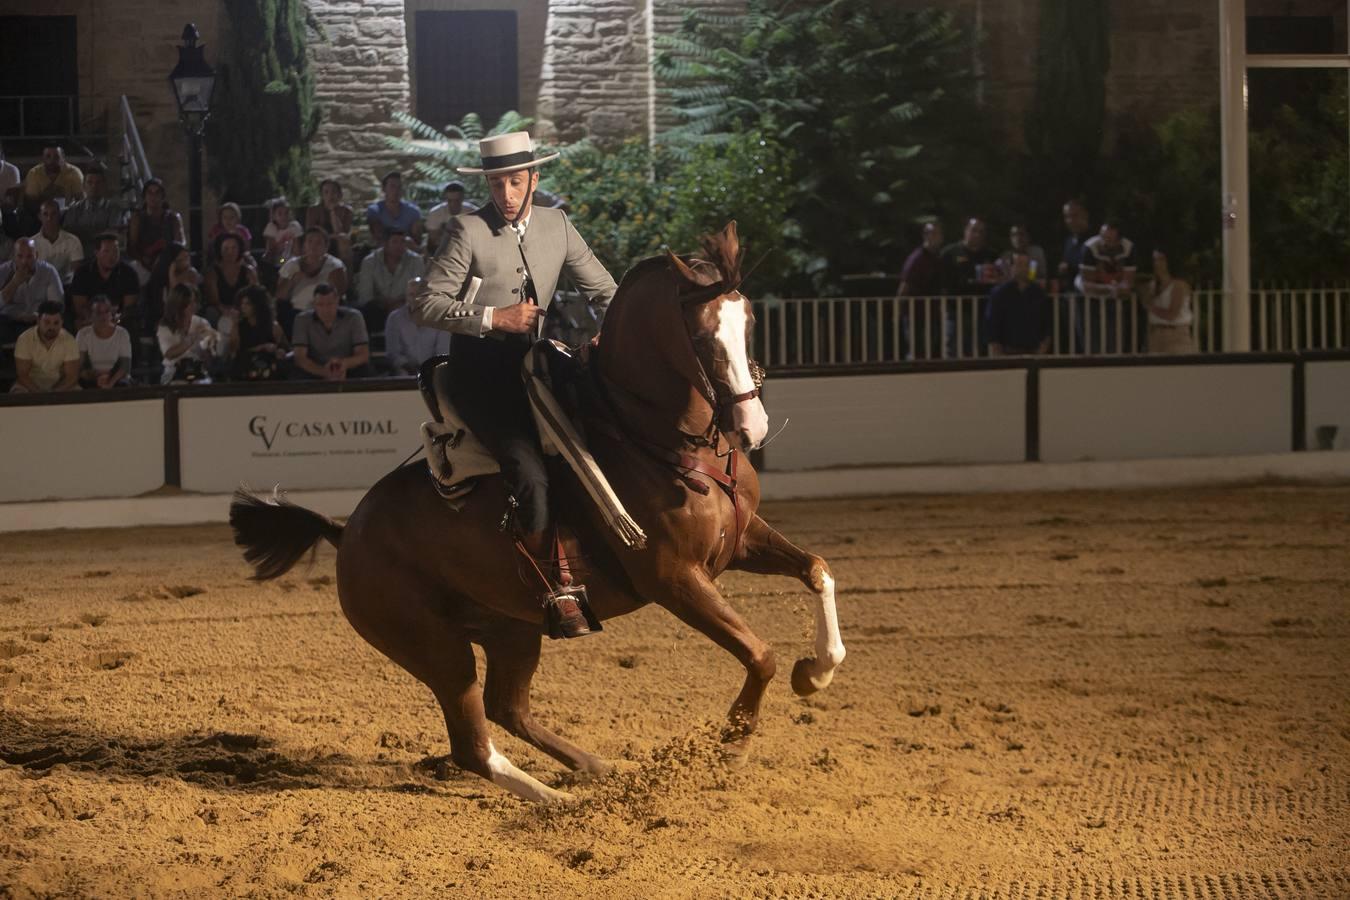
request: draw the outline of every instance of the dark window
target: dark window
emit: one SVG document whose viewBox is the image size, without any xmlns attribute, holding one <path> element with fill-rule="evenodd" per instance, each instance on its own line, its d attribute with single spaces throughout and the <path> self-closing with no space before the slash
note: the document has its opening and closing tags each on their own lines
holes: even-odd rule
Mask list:
<svg viewBox="0 0 1350 900">
<path fill-rule="evenodd" d="M 1305 117 L 1315 116 L 1317 108 L 1331 89 L 1332 79 L 1340 79 L 1344 84 L 1345 74 L 1342 70 L 1251 68 L 1248 75 L 1248 101 L 1251 127 L 1261 129 L 1277 125 L 1280 110 L 1287 107 Z M 1336 22 L 1332 17 L 1302 16 L 1252 16 L 1247 19 L 1247 47 L 1249 54 L 1328 54 L 1336 52 Z"/>
<path fill-rule="evenodd" d="M 76 19 L 72 16 L 0 16 L 0 136 L 58 137 L 73 134 L 78 120 L 78 74 L 76 48 Z"/>
<path fill-rule="evenodd" d="M 1247 21 L 1247 49 L 1249 54 L 1303 54 L 1312 53 L 1327 54 L 1337 52 L 1335 20 L 1330 16 L 1248 16 Z"/>
<path fill-rule="evenodd" d="M 518 109 L 517 23 L 515 11 L 417 11 L 415 17 L 415 53 L 416 117 L 438 128 L 457 123 L 469 112 L 479 113 L 486 128 L 491 128 L 505 111 Z"/>
</svg>

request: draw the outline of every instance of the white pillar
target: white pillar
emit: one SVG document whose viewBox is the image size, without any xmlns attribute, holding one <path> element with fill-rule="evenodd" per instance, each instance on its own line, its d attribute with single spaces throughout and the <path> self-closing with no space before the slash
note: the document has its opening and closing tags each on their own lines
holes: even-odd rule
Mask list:
<svg viewBox="0 0 1350 900">
<path fill-rule="evenodd" d="M 1245 37 L 1246 19 L 1246 0 L 1219 0 L 1220 34 L 1223 254 L 1225 310 L 1223 345 L 1224 352 L 1246 352 L 1252 349 L 1250 321 L 1250 289 L 1251 285 L 1248 150 L 1247 58 Z"/>
</svg>

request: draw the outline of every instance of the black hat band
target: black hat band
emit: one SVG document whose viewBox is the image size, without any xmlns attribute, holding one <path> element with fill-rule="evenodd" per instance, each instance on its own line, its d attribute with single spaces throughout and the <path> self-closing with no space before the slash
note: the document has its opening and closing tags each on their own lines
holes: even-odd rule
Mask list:
<svg viewBox="0 0 1350 900">
<path fill-rule="evenodd" d="M 535 158 L 532 151 L 523 151 L 500 156 L 483 157 L 481 168 L 485 170 L 498 169 L 533 162 Z"/>
</svg>

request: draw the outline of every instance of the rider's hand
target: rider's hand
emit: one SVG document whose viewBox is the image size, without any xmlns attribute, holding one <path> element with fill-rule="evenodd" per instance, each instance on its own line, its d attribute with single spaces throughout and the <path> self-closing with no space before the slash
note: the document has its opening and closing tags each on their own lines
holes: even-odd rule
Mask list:
<svg viewBox="0 0 1350 900">
<path fill-rule="evenodd" d="M 531 332 L 534 328 L 536 320 L 541 313 L 541 308 L 533 304 L 523 302 L 511 306 L 494 308 L 492 319 L 492 330 L 522 334 Z"/>
</svg>

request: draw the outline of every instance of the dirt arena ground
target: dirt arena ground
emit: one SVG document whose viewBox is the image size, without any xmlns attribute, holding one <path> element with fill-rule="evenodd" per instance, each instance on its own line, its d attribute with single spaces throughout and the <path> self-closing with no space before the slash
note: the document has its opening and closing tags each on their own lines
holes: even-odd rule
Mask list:
<svg viewBox="0 0 1350 900">
<path fill-rule="evenodd" d="M 595 897 L 847 897 L 1197 900 L 1350 896 L 1350 489 L 1267 486 L 1225 490 L 910 498 L 770 504 L 766 517 L 834 565 L 848 656 L 831 689 L 802 701 L 786 685 L 789 665 L 810 646 L 810 598 L 792 581 L 732 575 L 721 580 L 728 597 L 778 649 L 780 665 L 750 762 L 730 771 L 716 762 L 715 727 L 742 678 L 734 661 L 656 607 L 611 623 L 602 637 L 547 646 L 534 697 L 538 716 L 575 741 L 623 763 L 614 777 L 576 784 L 551 759 L 504 735 L 497 745 L 520 766 L 581 798 L 575 807 L 542 812 L 437 761 L 449 745 L 430 693 L 362 642 L 341 617 L 332 583 L 332 551 L 277 583 L 253 585 L 223 526 L 0 536 L 0 897 L 84 896 Z"/>
</svg>

